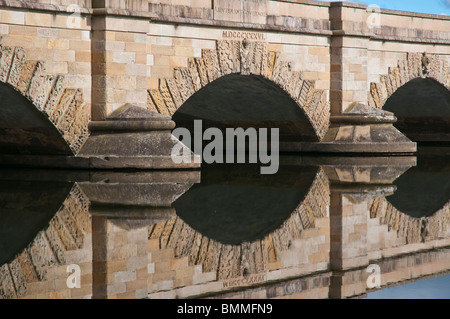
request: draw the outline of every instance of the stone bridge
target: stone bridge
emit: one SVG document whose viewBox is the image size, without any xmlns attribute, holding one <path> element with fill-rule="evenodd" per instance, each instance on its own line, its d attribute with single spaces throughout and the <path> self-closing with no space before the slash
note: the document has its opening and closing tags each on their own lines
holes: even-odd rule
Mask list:
<svg viewBox="0 0 450 319">
<path fill-rule="evenodd" d="M 3 99 L 0 121 L 2 153 L 10 154 L 71 156 L 83 153 L 82 147 L 89 135 L 89 121 L 102 122 L 123 105 L 132 104 L 169 116 L 180 126 L 198 118 L 215 125 L 279 127 L 285 141 L 317 143 L 339 140 L 349 142 L 370 140 L 371 128 L 341 126 L 331 131 L 340 116 L 355 102 L 393 112 L 398 118 L 397 127 L 414 141 L 448 141 L 450 137 L 450 72 L 450 17 L 377 9 L 351 3 L 296 0 L 213 0 L 142 0 L 120 1 L 94 0 L 52 1 L 35 1 L 1 0 L 0 5 L 0 90 Z M 308 150 L 298 146 L 293 150 Z"/>
</svg>

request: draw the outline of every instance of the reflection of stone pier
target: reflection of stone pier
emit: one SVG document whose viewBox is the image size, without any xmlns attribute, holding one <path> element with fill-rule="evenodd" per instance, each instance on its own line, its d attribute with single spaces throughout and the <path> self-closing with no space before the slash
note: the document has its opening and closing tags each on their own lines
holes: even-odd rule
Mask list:
<svg viewBox="0 0 450 319">
<path fill-rule="evenodd" d="M 159 222 L 164 222 L 176 214 L 172 206 L 173 202 L 196 183 L 200 182 L 200 171 L 177 172 L 157 171 L 150 172 L 119 172 L 115 173 L 105 172 L 94 173 L 89 182 L 84 182 L 79 184 L 91 201 L 90 212 L 92 216 L 93 278 L 92 297 L 97 299 L 112 298 L 120 298 L 135 299 L 146 298 L 148 294 L 147 282 L 148 272 L 148 228 Z"/>
</svg>

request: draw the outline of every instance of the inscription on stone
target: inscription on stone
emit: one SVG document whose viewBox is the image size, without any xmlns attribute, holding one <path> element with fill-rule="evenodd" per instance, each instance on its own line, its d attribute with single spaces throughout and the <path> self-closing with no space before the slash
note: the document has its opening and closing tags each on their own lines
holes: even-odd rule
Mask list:
<svg viewBox="0 0 450 319">
<path fill-rule="evenodd" d="M 214 19 L 217 20 L 261 24 L 265 24 L 267 15 L 266 6 L 266 0 L 214 0 Z"/>
<path fill-rule="evenodd" d="M 238 31 L 223 31 L 222 34 L 222 38 L 225 39 L 237 39 L 241 40 L 245 39 L 255 41 L 265 41 L 267 36 L 263 33 L 256 32 Z"/>
<path fill-rule="evenodd" d="M 224 288 L 229 288 L 242 286 L 261 283 L 265 281 L 266 281 L 266 274 L 254 274 L 247 277 L 242 277 L 234 279 L 229 280 L 224 282 L 223 285 Z"/>
</svg>

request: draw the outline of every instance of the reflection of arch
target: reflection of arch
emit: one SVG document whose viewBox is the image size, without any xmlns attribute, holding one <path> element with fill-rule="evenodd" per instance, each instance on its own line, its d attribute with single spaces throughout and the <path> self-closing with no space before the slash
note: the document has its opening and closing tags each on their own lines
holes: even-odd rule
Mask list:
<svg viewBox="0 0 450 319">
<path fill-rule="evenodd" d="M 396 209 L 412 217 L 416 218 L 429 217 L 433 215 L 450 202 L 450 157 L 445 155 L 438 154 L 420 155 L 417 166 L 412 167 L 398 178 L 394 183 L 397 188 L 395 193 L 387 199 Z"/>
<path fill-rule="evenodd" d="M 37 230 L 35 226 L 28 234 L 23 234 L 25 228 L 20 228 L 20 222 L 27 223 L 23 218 L 14 224 L 15 237 L 23 235 L 24 239 L 28 239 L 27 235 L 33 235 L 25 247 L 17 247 L 13 257 L 4 255 L 5 251 L 1 250 L 0 279 L 0 298 L 19 298 L 27 296 L 27 286 L 33 282 L 46 281 L 49 270 L 55 267 L 66 263 L 66 253 L 72 250 L 81 249 L 85 243 L 85 236 L 91 232 L 90 215 L 88 211 L 88 200 L 78 186 L 69 184 L 63 197 L 53 196 L 42 191 L 42 187 L 33 182 L 21 182 L 29 185 L 28 189 L 24 189 L 25 196 L 29 199 L 25 202 L 17 199 L 18 193 L 11 197 L 7 192 L 2 192 L 3 203 L 8 205 L 8 211 L 27 213 L 41 213 L 44 208 L 48 210 L 57 207 L 53 212 L 48 211 L 41 222 L 42 229 Z M 60 186 L 61 183 L 50 182 L 55 187 Z M 6 240 L 10 244 L 11 238 L 1 238 Z M 6 226 L 4 219 L 1 226 Z M 34 221 L 36 219 L 26 216 Z M 59 198 L 59 202 L 54 201 Z"/>
<path fill-rule="evenodd" d="M 27 60 L 25 50 L 20 47 L 13 48 L 2 45 L 0 37 L 0 82 L 5 83 L 1 87 L 0 92 L 2 99 L 0 117 L 0 148 L 15 153 L 38 154 L 72 155 L 77 153 L 88 136 L 88 124 L 90 116 L 89 106 L 83 101 L 81 90 L 66 87 L 64 76 L 47 74 L 44 62 Z M 42 146 L 41 150 L 29 146 L 35 144 L 37 140 Z M 56 148 L 54 140 L 62 138 L 66 145 L 62 142 Z M 20 107 L 15 108 L 9 101 L 19 102 Z M 47 143 L 51 146 L 46 149 Z M 15 97 L 13 90 L 17 92 Z"/>
<path fill-rule="evenodd" d="M 391 196 L 384 198 L 375 200 L 371 208 L 371 218 L 379 217 L 381 223 L 388 225 L 389 230 L 393 229 L 397 231 L 399 237 L 404 237 L 407 243 L 416 243 L 436 239 L 442 237 L 448 231 L 450 224 L 450 165 L 448 155 L 430 152 L 431 153 L 421 155 L 418 159 L 418 165 L 409 169 L 393 183 L 397 186 L 396 192 Z"/>
<path fill-rule="evenodd" d="M 387 100 L 401 87 L 410 81 L 419 78 L 432 78 L 448 88 L 450 87 L 449 78 L 449 67 L 447 61 L 441 61 L 438 55 L 433 55 L 418 53 L 408 53 L 405 60 L 400 60 L 397 66 L 389 68 L 388 74 L 380 76 L 380 82 L 377 83 L 373 82 L 370 84 L 369 105 L 381 109 L 383 108 Z"/>
<path fill-rule="evenodd" d="M 401 212 L 392 205 L 385 197 L 375 199 L 372 204 L 370 210 L 370 214 L 371 218 L 379 218 L 381 224 L 386 224 L 389 231 L 393 230 L 397 232 L 399 238 L 404 238 L 406 244 L 417 243 L 433 240 L 438 238 L 447 231 L 450 224 L 450 203 L 447 203 L 445 206 L 430 217 L 415 218 Z"/>
<path fill-rule="evenodd" d="M 289 170 L 282 166 L 276 175 L 261 175 L 257 168 L 253 170 L 248 167 L 235 166 L 225 169 L 220 165 L 219 170 L 207 169 L 202 170 L 202 183 L 195 185 L 175 201 L 173 205 L 178 216 L 192 228 L 209 238 L 227 245 L 239 245 L 244 242 L 252 242 L 263 238 L 268 234 L 280 227 L 298 206 L 308 192 L 316 176 L 318 169 L 313 167 L 301 167 Z"/>
<path fill-rule="evenodd" d="M 303 79 L 301 72 L 293 71 L 290 63 L 282 60 L 277 52 L 268 52 L 266 43 L 258 42 L 250 42 L 246 41 L 217 41 L 216 50 L 202 50 L 202 58 L 189 58 L 187 68 L 177 68 L 174 72 L 174 78 L 168 79 L 160 79 L 159 90 L 149 90 L 148 101 L 149 108 L 167 115 L 173 115 L 179 107 L 200 89 L 223 76 L 231 74 L 250 75 L 262 76 L 272 81 L 284 89 L 306 114 L 314 128 L 318 139 L 322 138 L 328 129 L 330 112 L 325 90 L 315 89 L 315 82 Z"/>
<path fill-rule="evenodd" d="M 329 204 L 329 189 L 328 180 L 325 173 L 320 169 L 305 198 L 280 227 L 261 239 L 236 245 L 226 245 L 209 238 L 194 230 L 179 217 L 175 217 L 164 223 L 160 223 L 149 228 L 149 239 L 159 239 L 161 249 L 174 248 L 176 258 L 188 257 L 190 265 L 202 265 L 203 272 L 217 272 L 217 280 L 241 276 L 245 274 L 254 274 L 269 271 L 269 264 L 274 264 L 279 261 L 283 252 L 288 250 L 294 241 L 301 238 L 303 230 L 315 228 L 315 219 L 326 216 L 326 209 Z"/>
</svg>

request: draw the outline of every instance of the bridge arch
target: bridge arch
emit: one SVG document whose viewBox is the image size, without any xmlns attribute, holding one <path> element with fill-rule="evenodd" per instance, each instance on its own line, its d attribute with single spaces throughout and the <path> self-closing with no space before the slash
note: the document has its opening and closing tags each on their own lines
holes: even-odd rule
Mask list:
<svg viewBox="0 0 450 319">
<path fill-rule="evenodd" d="M 148 101 L 149 108 L 163 114 L 173 116 L 182 105 L 196 93 L 209 84 L 225 76 L 234 75 L 257 77 L 263 78 L 267 81 L 273 82 L 285 92 L 305 115 L 305 117 L 310 123 L 317 141 L 321 140 L 328 130 L 330 113 L 330 107 L 326 90 L 315 89 L 315 82 L 303 78 L 302 72 L 294 71 L 290 62 L 282 60 L 277 52 L 268 51 L 266 43 L 262 42 L 217 40 L 216 49 L 206 49 L 202 51 L 202 58 L 188 58 L 188 68 L 175 68 L 173 78 L 159 79 L 159 89 L 148 90 Z"/>
<path fill-rule="evenodd" d="M 447 61 L 441 59 L 436 55 L 410 53 L 405 60 L 399 61 L 398 66 L 393 68 L 389 68 L 389 74 L 380 76 L 380 83 L 371 83 L 369 98 L 369 102 L 371 106 L 386 110 L 394 113 L 398 119 L 395 126 L 413 141 L 422 142 L 450 141 L 450 90 L 449 69 Z"/>
<path fill-rule="evenodd" d="M 10 47 L 2 45 L 0 37 L 0 133 L 0 148 L 2 153 L 36 155 L 76 155 L 89 135 L 88 126 L 90 118 L 90 107 L 84 100 L 82 90 L 67 87 L 64 75 L 47 74 L 44 61 L 27 60 L 25 48 L 19 47 Z"/>
<path fill-rule="evenodd" d="M 397 90 L 412 80 L 419 78 L 425 79 L 423 78 L 433 79 L 441 84 L 449 90 L 450 90 L 450 69 L 447 61 L 440 59 L 438 55 L 422 53 L 408 53 L 406 59 L 402 60 L 399 60 L 397 66 L 389 68 L 388 73 L 380 76 L 380 82 L 373 82 L 370 84 L 369 105 L 376 108 L 383 109 L 386 102 Z"/>
</svg>

